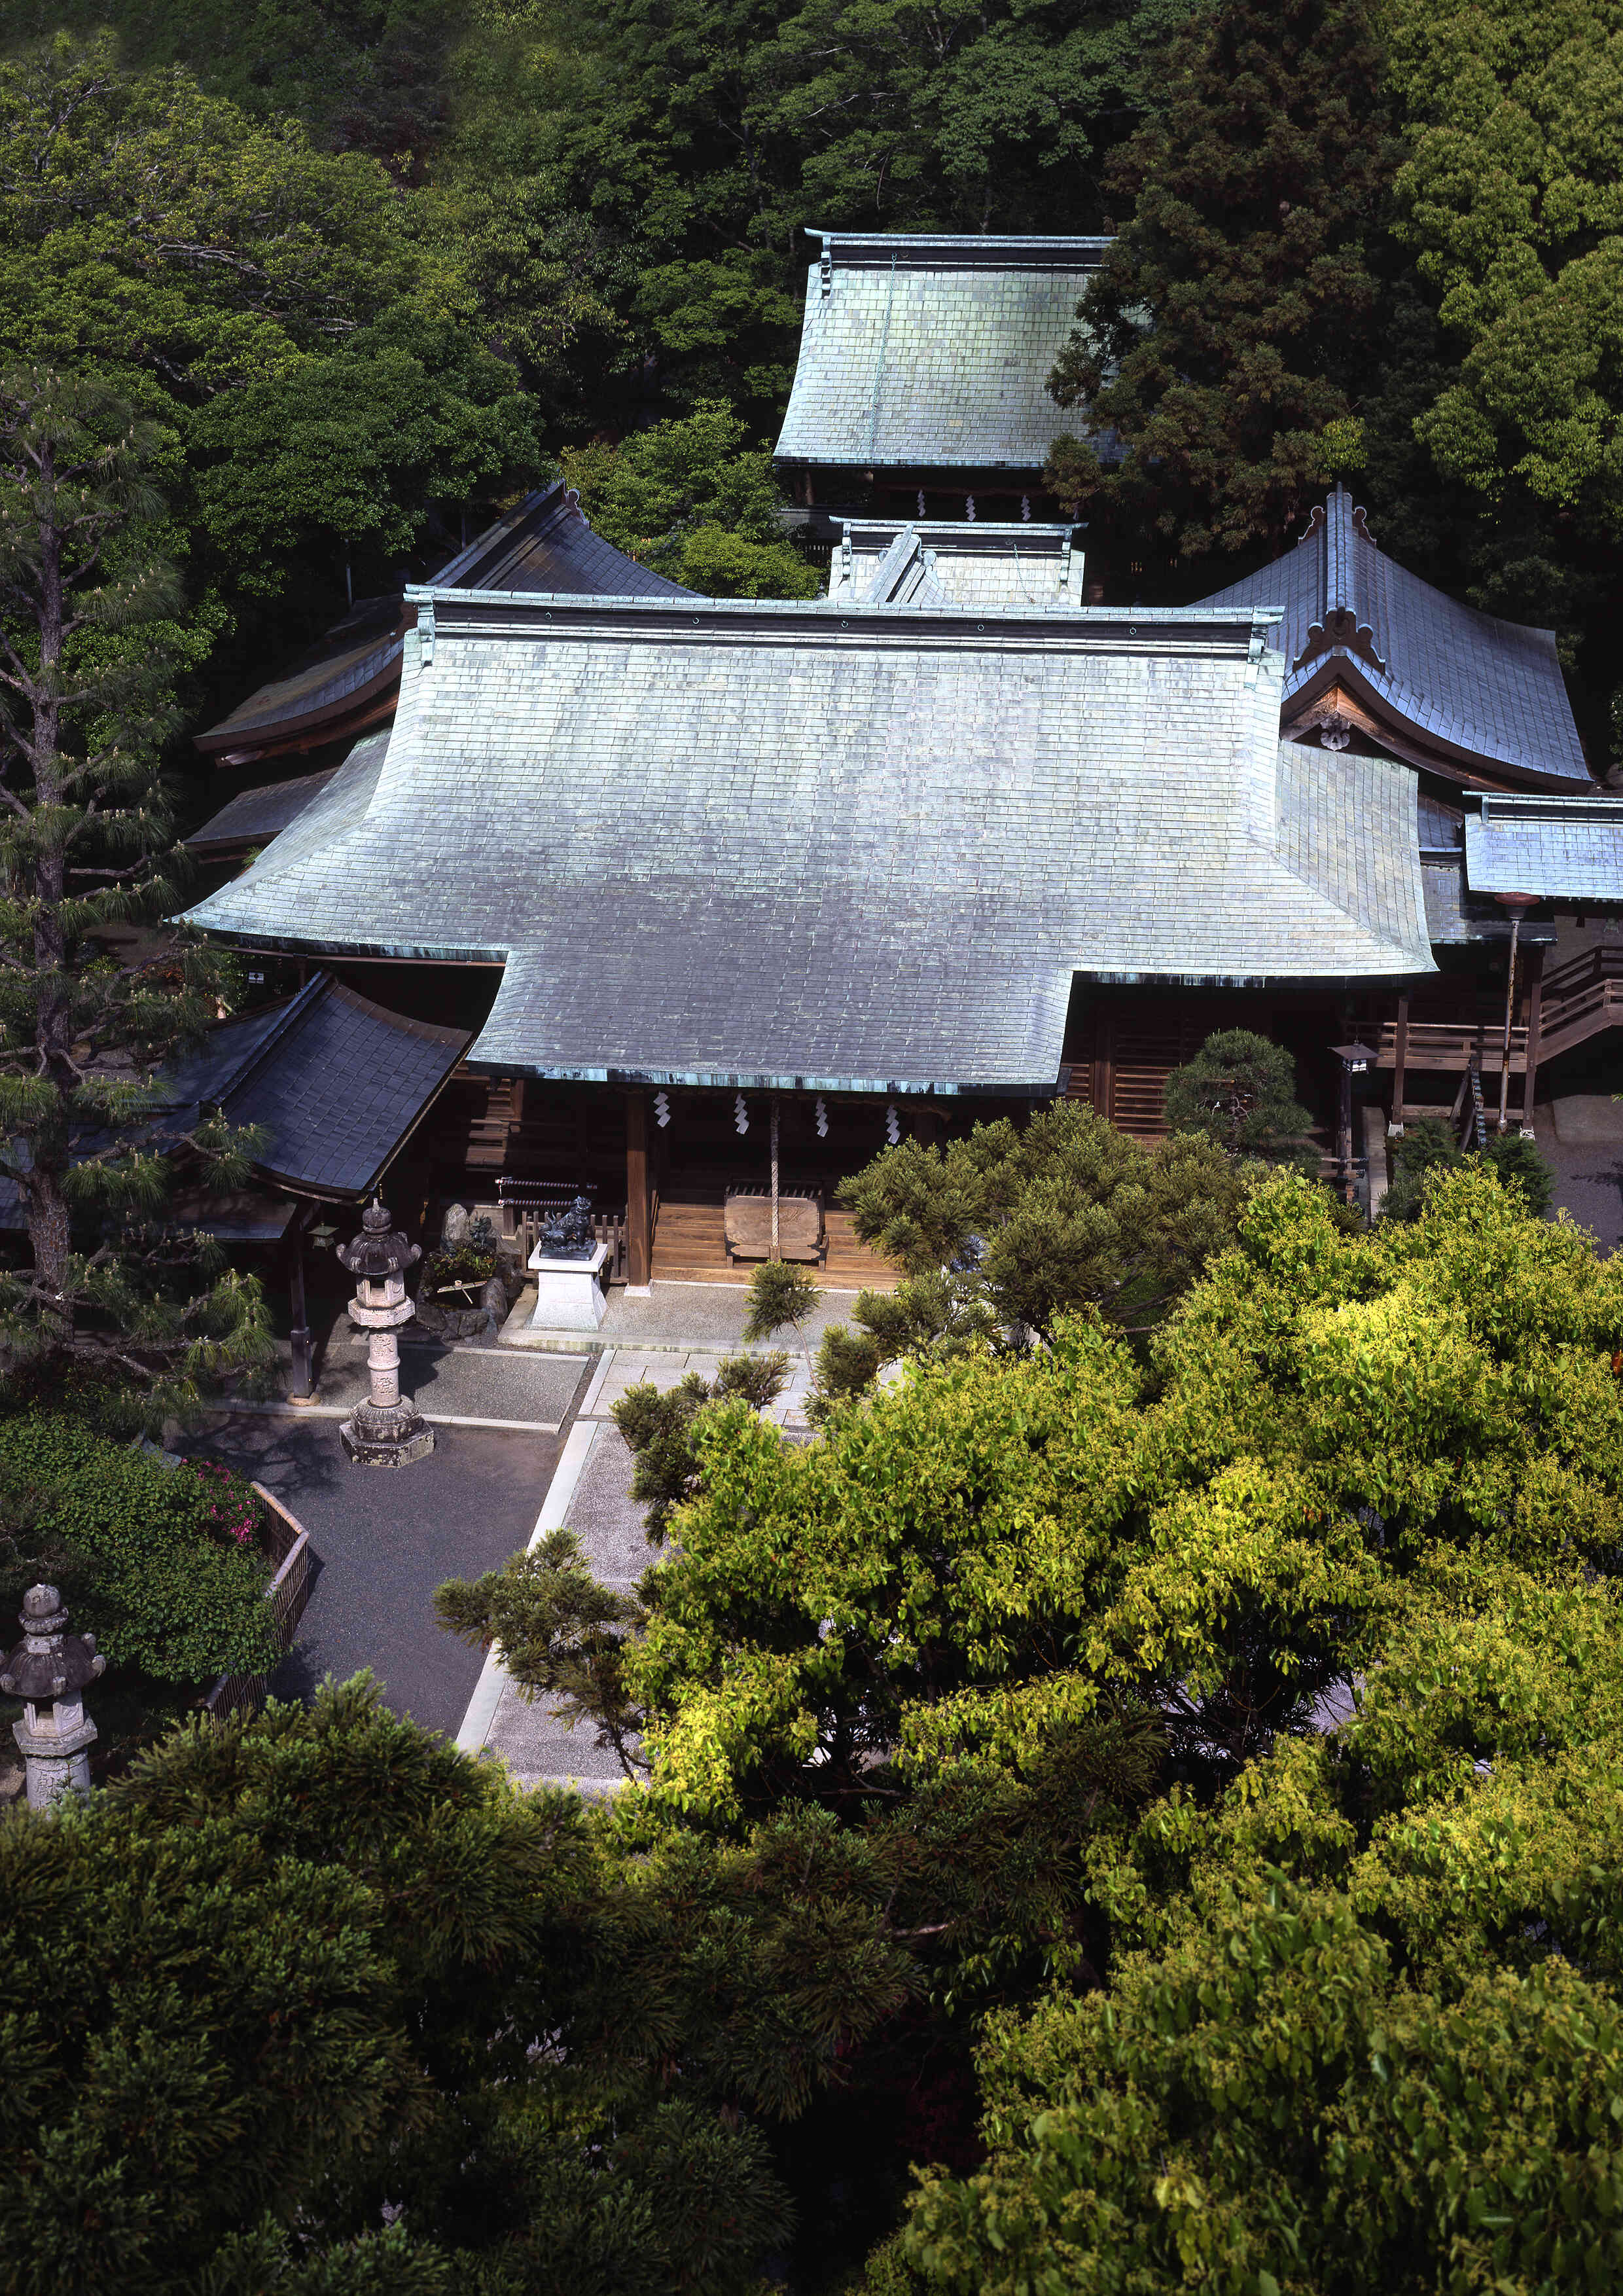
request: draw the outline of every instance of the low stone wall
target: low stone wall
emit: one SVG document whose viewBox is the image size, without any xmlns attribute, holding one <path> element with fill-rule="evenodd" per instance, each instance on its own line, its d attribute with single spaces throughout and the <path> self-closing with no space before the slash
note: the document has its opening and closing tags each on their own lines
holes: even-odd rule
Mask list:
<svg viewBox="0 0 1623 2296">
<path fill-rule="evenodd" d="M 270 1516 L 266 1545 L 276 1569 L 265 1597 L 272 1606 L 284 1651 L 291 1646 L 308 1598 L 315 1558 L 308 1533 L 293 1514 L 263 1485 L 255 1480 L 251 1487 Z M 217 1723 L 236 1712 L 253 1713 L 264 1702 L 270 1675 L 226 1674 L 219 1676 L 204 1700 L 205 1709 Z"/>
</svg>

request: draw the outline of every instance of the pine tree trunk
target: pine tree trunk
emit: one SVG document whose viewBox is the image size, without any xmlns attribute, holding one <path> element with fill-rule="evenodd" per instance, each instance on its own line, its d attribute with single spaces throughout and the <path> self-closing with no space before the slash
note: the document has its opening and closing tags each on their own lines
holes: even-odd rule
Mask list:
<svg viewBox="0 0 1623 2296">
<path fill-rule="evenodd" d="M 48 448 L 42 465 L 41 571 L 38 618 L 41 668 L 32 701 L 31 758 L 37 814 L 53 822 L 36 856 L 34 890 L 37 906 L 33 934 L 33 958 L 38 986 L 35 1042 L 39 1072 L 54 1088 L 59 1108 L 54 1117 L 32 1131 L 31 1168 L 20 1185 L 37 1284 L 48 1296 L 60 1298 L 64 1289 L 70 1236 L 64 1184 L 68 1165 L 68 1109 L 77 1081 L 71 1057 L 71 1009 L 65 980 L 66 942 L 62 910 L 66 870 L 66 833 L 58 816 L 62 799 L 60 687 L 65 617 L 61 536 L 51 517 L 53 459 Z"/>
</svg>

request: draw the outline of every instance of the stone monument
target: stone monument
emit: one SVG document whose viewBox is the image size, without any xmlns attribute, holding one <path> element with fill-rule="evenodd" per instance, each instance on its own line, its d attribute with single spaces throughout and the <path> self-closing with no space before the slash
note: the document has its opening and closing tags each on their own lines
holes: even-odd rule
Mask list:
<svg viewBox="0 0 1623 2296">
<path fill-rule="evenodd" d="M 94 1636 L 67 1633 L 67 1614 L 56 1587 L 41 1584 L 27 1591 L 20 1618 L 25 1638 L 7 1657 L 0 1675 L 0 1690 L 24 1702 L 24 1718 L 12 1726 L 15 1739 L 25 1762 L 29 1807 L 45 1812 L 62 1792 L 90 1793 L 89 1750 L 99 1734 L 83 1711 L 83 1688 L 103 1673 L 107 1660 L 95 1652 Z"/>
<path fill-rule="evenodd" d="M 362 1230 L 348 1245 L 337 1248 L 340 1260 L 357 1279 L 357 1292 L 347 1311 L 354 1324 L 368 1333 L 369 1395 L 340 1426 L 340 1439 L 351 1463 L 399 1467 L 425 1456 L 434 1449 L 436 1438 L 412 1400 L 400 1395 L 398 1332 L 415 1312 L 405 1289 L 405 1272 L 421 1255 L 421 1246 L 408 1245 L 403 1234 L 390 1228 L 389 1213 L 378 1199 L 364 1210 Z"/>
<path fill-rule="evenodd" d="M 602 1324 L 608 1305 L 599 1275 L 608 1258 L 608 1246 L 594 1242 L 589 1198 L 578 1194 L 570 1206 L 540 1224 L 537 1243 L 527 1264 L 537 1275 L 537 1296 L 530 1328 L 571 1331 L 594 1331 Z"/>
</svg>

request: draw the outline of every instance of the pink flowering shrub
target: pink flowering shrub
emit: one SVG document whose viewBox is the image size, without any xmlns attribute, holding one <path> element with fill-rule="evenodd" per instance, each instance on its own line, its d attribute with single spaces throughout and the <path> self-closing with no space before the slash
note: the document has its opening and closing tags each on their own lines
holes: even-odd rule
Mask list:
<svg viewBox="0 0 1623 2296">
<path fill-rule="evenodd" d="M 264 1521 L 263 1509 L 248 1480 L 219 1463 L 194 1458 L 185 1463 L 186 1469 L 204 1483 L 206 1496 L 203 1521 L 210 1530 L 243 1546 L 257 1545 L 259 1539 Z"/>
</svg>

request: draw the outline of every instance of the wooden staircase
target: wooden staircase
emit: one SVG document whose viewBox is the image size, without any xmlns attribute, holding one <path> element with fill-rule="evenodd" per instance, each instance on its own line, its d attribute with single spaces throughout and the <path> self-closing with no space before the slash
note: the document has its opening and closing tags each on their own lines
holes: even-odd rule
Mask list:
<svg viewBox="0 0 1623 2296">
<path fill-rule="evenodd" d="M 754 1271 L 752 1266 L 728 1265 L 722 1202 L 660 1200 L 654 1232 L 652 1259 L 652 1280 L 746 1285 Z M 807 1265 L 805 1271 L 824 1289 L 845 1291 L 892 1289 L 901 1280 L 897 1271 L 857 1240 L 852 1214 L 830 1209 L 824 1214 L 829 1250 L 825 1267 Z"/>
<path fill-rule="evenodd" d="M 1623 1026 L 1623 947 L 1603 944 L 1585 951 L 1544 975 L 1537 1063 L 1539 1067 L 1608 1029 Z M 1410 1021 L 1406 1035 L 1406 1071 L 1461 1073 L 1476 1063 L 1484 1076 L 1498 1077 L 1504 1059 L 1504 1021 L 1482 1017 L 1475 1022 Z M 1519 1021 L 1511 1031 L 1509 1066 L 1512 1075 L 1526 1074 L 1528 1028 Z M 1381 1024 L 1377 1066 L 1390 1070 L 1396 1066 L 1396 1020 Z"/>
</svg>

